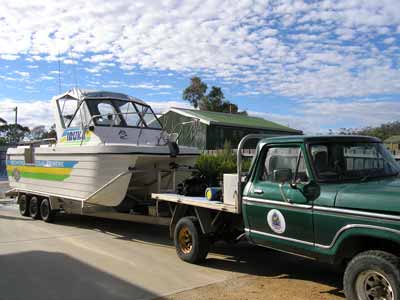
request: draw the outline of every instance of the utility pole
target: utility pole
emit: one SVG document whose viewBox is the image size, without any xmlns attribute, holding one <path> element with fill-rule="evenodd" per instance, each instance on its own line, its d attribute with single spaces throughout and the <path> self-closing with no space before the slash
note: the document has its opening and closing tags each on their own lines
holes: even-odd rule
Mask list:
<svg viewBox="0 0 400 300">
<path fill-rule="evenodd" d="M 17 105 L 14 109 L 15 113 L 15 120 L 14 135 L 14 139 L 15 143 L 19 142 L 17 140 L 17 126 L 18 118 L 17 120 L 18 116 L 18 108 Z"/>
</svg>

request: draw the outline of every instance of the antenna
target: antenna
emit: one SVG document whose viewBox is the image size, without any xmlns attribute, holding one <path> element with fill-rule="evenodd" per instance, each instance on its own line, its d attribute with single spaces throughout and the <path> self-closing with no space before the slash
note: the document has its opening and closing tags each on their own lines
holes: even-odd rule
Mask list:
<svg viewBox="0 0 400 300">
<path fill-rule="evenodd" d="M 73 68 L 73 77 L 74 75 L 75 88 L 78 88 L 78 82 L 77 78 L 76 67 L 73 61 L 71 49 L 69 49 L 69 56 L 72 62 Z"/>
<path fill-rule="evenodd" d="M 59 94 L 61 94 L 61 68 L 60 57 L 60 53 L 58 56 L 58 80 L 59 90 Z"/>
</svg>

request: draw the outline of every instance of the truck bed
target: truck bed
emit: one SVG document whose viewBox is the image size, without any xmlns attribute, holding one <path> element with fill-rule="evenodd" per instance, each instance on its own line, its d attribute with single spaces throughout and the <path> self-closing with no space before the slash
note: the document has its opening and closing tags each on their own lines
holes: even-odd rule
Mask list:
<svg viewBox="0 0 400 300">
<path fill-rule="evenodd" d="M 152 193 L 152 199 L 157 200 L 176 203 L 189 205 L 197 207 L 201 207 L 219 211 L 224 211 L 232 213 L 240 213 L 237 207 L 233 205 L 226 204 L 221 201 L 210 201 L 203 197 L 185 196 L 174 193 Z"/>
</svg>

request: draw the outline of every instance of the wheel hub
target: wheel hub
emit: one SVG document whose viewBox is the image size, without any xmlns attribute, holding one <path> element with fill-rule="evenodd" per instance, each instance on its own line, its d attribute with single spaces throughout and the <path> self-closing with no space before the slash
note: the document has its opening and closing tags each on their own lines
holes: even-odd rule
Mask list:
<svg viewBox="0 0 400 300">
<path fill-rule="evenodd" d="M 48 213 L 49 213 L 49 209 L 48 209 L 47 205 L 43 205 L 42 209 L 41 213 L 42 211 L 42 216 L 47 217 Z"/>
<path fill-rule="evenodd" d="M 186 254 L 190 253 L 192 250 L 193 245 L 192 241 L 192 237 L 190 233 L 189 228 L 186 226 L 180 229 L 178 239 L 181 251 Z"/>
<path fill-rule="evenodd" d="M 359 275 L 356 281 L 356 288 L 357 294 L 360 300 L 394 300 L 394 295 L 393 290 L 388 280 L 385 276 L 378 272 L 370 270 L 364 272 Z"/>
</svg>

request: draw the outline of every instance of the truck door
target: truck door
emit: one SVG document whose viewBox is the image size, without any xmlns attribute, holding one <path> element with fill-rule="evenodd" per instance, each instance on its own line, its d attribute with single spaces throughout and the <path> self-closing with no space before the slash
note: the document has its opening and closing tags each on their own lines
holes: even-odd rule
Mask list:
<svg viewBox="0 0 400 300">
<path fill-rule="evenodd" d="M 314 247 L 314 238 L 312 204 L 303 195 L 299 190 L 291 188 L 290 184 L 293 180 L 299 184 L 307 182 L 309 177 L 310 171 L 307 167 L 304 157 L 304 152 L 301 145 L 266 145 L 260 153 L 260 157 L 256 168 L 252 178 L 252 182 L 246 194 L 243 198 L 243 212 L 245 219 L 246 230 L 250 237 L 255 243 L 292 252 L 300 252 L 310 250 Z M 288 174 L 285 185 L 277 178 L 277 174 Z M 293 178 L 296 173 L 297 168 L 297 178 Z"/>
</svg>

